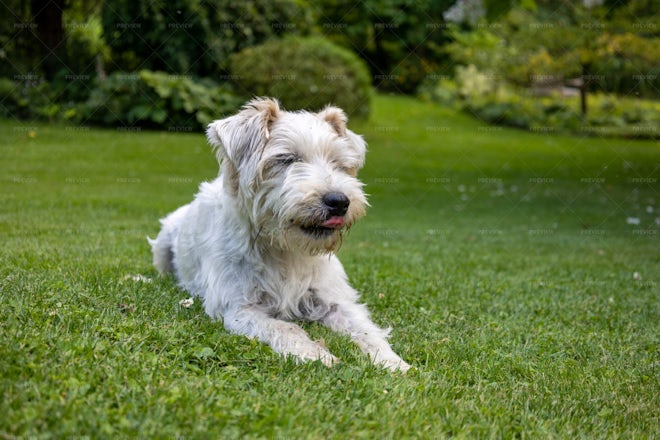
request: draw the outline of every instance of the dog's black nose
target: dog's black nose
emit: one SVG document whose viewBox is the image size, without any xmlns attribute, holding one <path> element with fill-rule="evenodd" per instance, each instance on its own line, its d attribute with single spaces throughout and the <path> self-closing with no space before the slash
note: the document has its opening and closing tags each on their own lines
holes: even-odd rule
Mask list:
<svg viewBox="0 0 660 440">
<path fill-rule="evenodd" d="M 323 202 L 327 207 L 331 216 L 343 216 L 347 212 L 350 202 L 348 198 L 345 194 L 338 192 L 331 192 L 324 195 L 322 199 Z"/>
</svg>

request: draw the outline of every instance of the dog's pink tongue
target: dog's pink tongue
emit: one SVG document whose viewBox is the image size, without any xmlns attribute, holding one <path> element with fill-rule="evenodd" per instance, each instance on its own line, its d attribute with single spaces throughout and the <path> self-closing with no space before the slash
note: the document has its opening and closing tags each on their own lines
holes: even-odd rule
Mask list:
<svg viewBox="0 0 660 440">
<path fill-rule="evenodd" d="M 333 216 L 320 225 L 327 228 L 332 228 L 337 229 L 341 228 L 344 224 L 344 220 L 342 217 L 338 216 Z"/>
</svg>

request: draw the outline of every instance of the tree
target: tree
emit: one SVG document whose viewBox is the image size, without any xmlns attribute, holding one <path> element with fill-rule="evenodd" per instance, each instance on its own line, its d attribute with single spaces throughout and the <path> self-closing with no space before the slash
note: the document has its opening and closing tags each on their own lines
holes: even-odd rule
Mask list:
<svg viewBox="0 0 660 440">
<path fill-rule="evenodd" d="M 113 53 L 113 61 L 110 70 L 128 70 L 147 69 L 199 76 L 214 76 L 218 74 L 228 74 L 230 55 L 244 48 L 284 34 L 306 34 L 311 30 L 314 21 L 305 2 L 292 0 L 255 0 L 238 2 L 227 0 L 159 0 L 149 1 L 122 0 L 103 3 L 102 20 L 105 38 Z"/>
<path fill-rule="evenodd" d="M 413 93 L 427 75 L 437 70 L 445 56 L 442 50 L 443 44 L 447 42 L 443 13 L 454 4 L 456 0 L 372 0 L 356 2 L 352 0 L 325 0 L 319 10 L 319 26 L 324 35 L 336 42 L 355 51 L 367 62 L 371 72 L 373 84 L 382 89 L 403 93 Z"/>
<path fill-rule="evenodd" d="M 41 68 L 48 79 L 53 79 L 57 73 L 63 66 L 63 62 L 62 55 L 65 49 L 65 34 L 63 24 L 63 14 L 65 6 L 65 0 L 49 0 L 44 2 L 39 0 L 31 0 L 30 5 L 33 18 L 35 25 L 34 43 L 41 58 Z"/>
<path fill-rule="evenodd" d="M 500 15 L 495 21 L 479 23 L 465 30 L 454 30 L 454 42 L 446 47 L 453 59 L 463 64 L 474 64 L 483 71 L 487 71 L 517 85 L 529 87 L 541 84 L 558 85 L 570 85 L 579 89 L 580 97 L 580 111 L 584 118 L 588 112 L 588 92 L 598 90 L 628 94 L 633 89 L 628 79 L 636 77 L 652 81 L 657 76 L 660 42 L 657 37 L 644 32 L 654 26 L 622 26 L 621 13 L 638 14 L 636 20 L 644 24 L 642 13 L 652 19 L 652 8 L 646 7 L 648 0 L 633 0 L 626 2 L 617 2 L 618 9 L 590 2 L 553 2 L 549 0 L 525 0 Z M 653 87 L 648 87 L 647 93 L 655 93 Z"/>
<path fill-rule="evenodd" d="M 49 0 L 45 1 L 33 0 L 26 2 L 18 0 L 7 0 L 0 3 L 0 13 L 7 19 L 0 22 L 0 57 L 1 62 L 0 74 L 18 78 L 29 77 L 44 77 L 51 82 L 60 72 L 76 64 L 79 52 L 73 54 L 68 49 L 79 42 L 71 42 L 67 30 L 67 15 L 75 17 L 79 22 L 83 22 L 96 11 L 96 3 L 89 0 Z"/>
<path fill-rule="evenodd" d="M 643 27 L 638 27 L 635 33 L 630 32 L 631 27 L 622 27 L 618 19 L 620 11 L 631 8 L 638 13 L 649 12 L 648 18 L 654 17 L 648 8 L 634 8 L 638 3 L 648 3 L 635 1 L 621 2 L 606 1 L 602 5 L 597 2 L 564 2 L 559 6 L 548 0 L 539 0 L 535 33 L 526 38 L 527 42 L 543 41 L 543 48 L 551 55 L 551 61 L 547 67 L 549 73 L 566 79 L 575 78 L 573 85 L 579 86 L 581 114 L 586 117 L 588 110 L 588 93 L 596 89 L 626 94 L 630 93 L 631 89 L 621 87 L 608 89 L 607 84 L 608 78 L 618 77 L 644 77 L 651 78 L 650 71 L 658 68 L 660 53 L 658 49 L 660 42 L 657 38 L 646 38 L 643 34 Z M 633 71 L 622 69 L 626 59 L 637 59 Z M 617 58 L 624 62 L 618 67 L 610 62 Z M 539 47 L 534 49 L 531 44 L 527 50 L 538 53 Z M 618 44 L 622 39 L 628 42 L 628 46 Z M 635 18 L 639 23 L 643 16 L 639 15 Z"/>
</svg>

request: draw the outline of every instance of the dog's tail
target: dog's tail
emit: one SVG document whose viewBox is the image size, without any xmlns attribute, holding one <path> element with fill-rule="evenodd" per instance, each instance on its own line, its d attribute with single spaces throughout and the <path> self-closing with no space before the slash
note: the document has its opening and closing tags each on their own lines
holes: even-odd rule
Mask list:
<svg viewBox="0 0 660 440">
<path fill-rule="evenodd" d="M 153 263 L 155 267 L 161 275 L 165 275 L 174 271 L 173 258 L 174 257 L 172 247 L 173 244 L 171 231 L 164 227 L 162 228 L 156 239 L 146 238 L 151 245 L 153 257 Z"/>
<path fill-rule="evenodd" d="M 174 272 L 175 268 L 174 263 L 174 250 L 178 234 L 179 224 L 184 216 L 188 209 L 188 205 L 180 208 L 161 220 L 162 227 L 156 239 L 147 238 L 151 246 L 153 255 L 153 263 L 155 267 L 161 275 Z"/>
</svg>

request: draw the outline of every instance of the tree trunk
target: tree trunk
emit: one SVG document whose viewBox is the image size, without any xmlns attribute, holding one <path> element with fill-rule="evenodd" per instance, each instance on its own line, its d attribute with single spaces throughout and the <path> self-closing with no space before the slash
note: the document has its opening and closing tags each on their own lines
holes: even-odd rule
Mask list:
<svg viewBox="0 0 660 440">
<path fill-rule="evenodd" d="M 588 90 L 588 84 L 590 76 L 590 64 L 586 63 L 582 65 L 582 79 L 580 87 L 581 114 L 582 116 L 583 122 L 586 121 L 588 110 L 587 96 Z"/>
<path fill-rule="evenodd" d="M 65 35 L 63 25 L 63 12 L 65 4 L 65 0 L 30 0 L 31 10 L 36 26 L 37 47 L 39 48 L 41 68 L 48 79 L 52 79 L 58 71 L 65 66 L 62 62 L 62 55 L 64 51 L 64 45 Z"/>
</svg>

